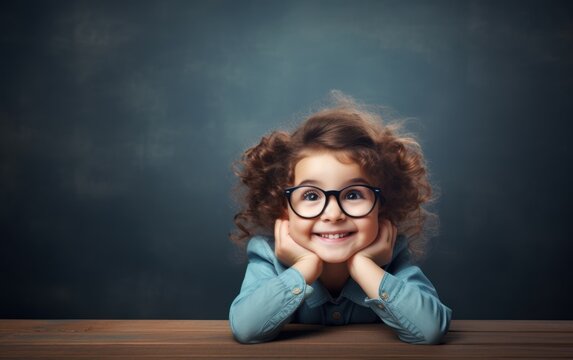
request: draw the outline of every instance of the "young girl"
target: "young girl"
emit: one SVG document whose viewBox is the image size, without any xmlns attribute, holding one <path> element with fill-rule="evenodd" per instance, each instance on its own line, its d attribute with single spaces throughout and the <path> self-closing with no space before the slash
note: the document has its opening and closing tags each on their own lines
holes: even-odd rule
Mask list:
<svg viewBox="0 0 573 360">
<path fill-rule="evenodd" d="M 339 94 L 337 106 L 318 112 L 306 120 L 292 133 L 275 131 L 244 153 L 237 173 L 244 188 L 244 206 L 234 218 L 238 230 L 233 236 L 234 241 L 247 244 L 248 265 L 240 292 L 231 305 L 229 319 L 233 334 L 240 343 L 252 343 L 268 341 L 276 337 L 284 325 L 291 322 L 334 325 L 382 322 L 394 329 L 399 339 L 412 343 L 438 343 L 448 330 L 452 311 L 440 301 L 433 285 L 413 262 L 421 253 L 424 223 L 431 215 L 421 206 L 430 200 L 431 190 L 422 153 L 418 144 L 413 139 L 399 135 L 396 125 L 384 125 L 378 116 L 363 110 L 350 99 Z M 254 236 L 258 233 L 275 234 L 271 236 Z"/>
</svg>

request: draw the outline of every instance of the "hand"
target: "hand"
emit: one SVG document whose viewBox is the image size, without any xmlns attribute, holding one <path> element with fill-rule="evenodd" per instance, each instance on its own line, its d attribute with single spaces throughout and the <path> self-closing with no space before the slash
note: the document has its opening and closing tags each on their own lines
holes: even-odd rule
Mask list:
<svg viewBox="0 0 573 360">
<path fill-rule="evenodd" d="M 387 265 L 392 259 L 393 250 L 397 234 L 397 229 L 389 220 L 384 220 L 379 223 L 378 235 L 375 240 L 365 248 L 359 251 L 350 258 L 347 263 L 348 269 L 351 276 L 360 286 L 371 300 L 380 297 L 378 293 L 380 284 L 385 274 L 382 266 Z"/>
<path fill-rule="evenodd" d="M 384 219 L 379 224 L 379 228 L 377 237 L 370 245 L 354 254 L 349 261 L 349 267 L 355 258 L 366 258 L 371 260 L 381 267 L 388 264 L 392 260 L 393 250 L 397 235 L 397 228 L 388 220 Z"/>
<path fill-rule="evenodd" d="M 303 259 L 309 257 L 316 256 L 314 253 L 295 242 L 289 234 L 289 220 L 277 219 L 275 222 L 275 254 L 280 261 L 287 266 L 291 266 Z"/>
<path fill-rule="evenodd" d="M 289 221 L 285 219 L 277 219 L 275 223 L 275 254 L 280 262 L 288 266 L 296 268 L 303 276 L 308 284 L 314 282 L 320 275 L 322 271 L 322 260 L 314 253 L 295 242 L 289 233 Z"/>
</svg>

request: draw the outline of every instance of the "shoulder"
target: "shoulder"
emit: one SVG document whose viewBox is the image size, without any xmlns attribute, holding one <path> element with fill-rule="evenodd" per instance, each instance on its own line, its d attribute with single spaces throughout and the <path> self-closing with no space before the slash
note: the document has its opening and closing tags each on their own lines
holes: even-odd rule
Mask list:
<svg viewBox="0 0 573 360">
<path fill-rule="evenodd" d="M 274 268 L 277 273 L 281 273 L 287 269 L 277 258 L 274 251 L 274 238 L 265 236 L 255 236 L 250 239 L 247 245 L 247 256 L 249 263 L 267 263 Z"/>
<path fill-rule="evenodd" d="M 253 236 L 249 241 L 247 245 L 247 256 L 250 261 L 254 259 L 262 259 L 274 263 L 278 263 L 277 259 L 274 252 L 274 240 L 272 237 L 262 236 Z"/>
<path fill-rule="evenodd" d="M 271 245 L 272 239 L 266 236 L 260 236 L 258 235 L 253 237 L 248 241 L 247 248 L 247 252 L 265 252 L 269 251 L 273 252 Z"/>
</svg>

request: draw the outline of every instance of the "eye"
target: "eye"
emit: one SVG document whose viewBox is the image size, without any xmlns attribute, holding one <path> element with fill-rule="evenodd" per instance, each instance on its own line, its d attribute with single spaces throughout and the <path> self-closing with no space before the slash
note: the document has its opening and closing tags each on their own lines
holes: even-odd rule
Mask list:
<svg viewBox="0 0 573 360">
<path fill-rule="evenodd" d="M 319 200 L 320 196 L 320 194 L 315 190 L 308 190 L 304 192 L 302 196 L 302 199 L 306 201 L 315 201 Z"/>
<path fill-rule="evenodd" d="M 365 197 L 361 191 L 357 189 L 352 189 L 345 194 L 344 199 L 349 200 L 357 200 L 364 199 Z"/>
</svg>

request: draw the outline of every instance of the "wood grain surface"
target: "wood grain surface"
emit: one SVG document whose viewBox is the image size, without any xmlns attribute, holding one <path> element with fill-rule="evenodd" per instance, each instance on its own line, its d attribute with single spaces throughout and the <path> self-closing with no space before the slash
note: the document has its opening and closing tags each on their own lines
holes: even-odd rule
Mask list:
<svg viewBox="0 0 573 360">
<path fill-rule="evenodd" d="M 390 329 L 382 325 L 354 325 L 335 327 L 291 324 L 287 326 L 276 340 L 268 343 L 249 345 L 238 344 L 232 337 L 227 321 L 167 320 L 0 320 L 0 359 L 99 359 L 103 358 L 158 359 L 187 358 L 312 358 L 356 359 L 377 358 L 432 358 L 436 359 L 485 358 L 573 358 L 573 321 L 490 321 L 454 320 L 443 345 L 413 345 L 400 342 Z"/>
</svg>

